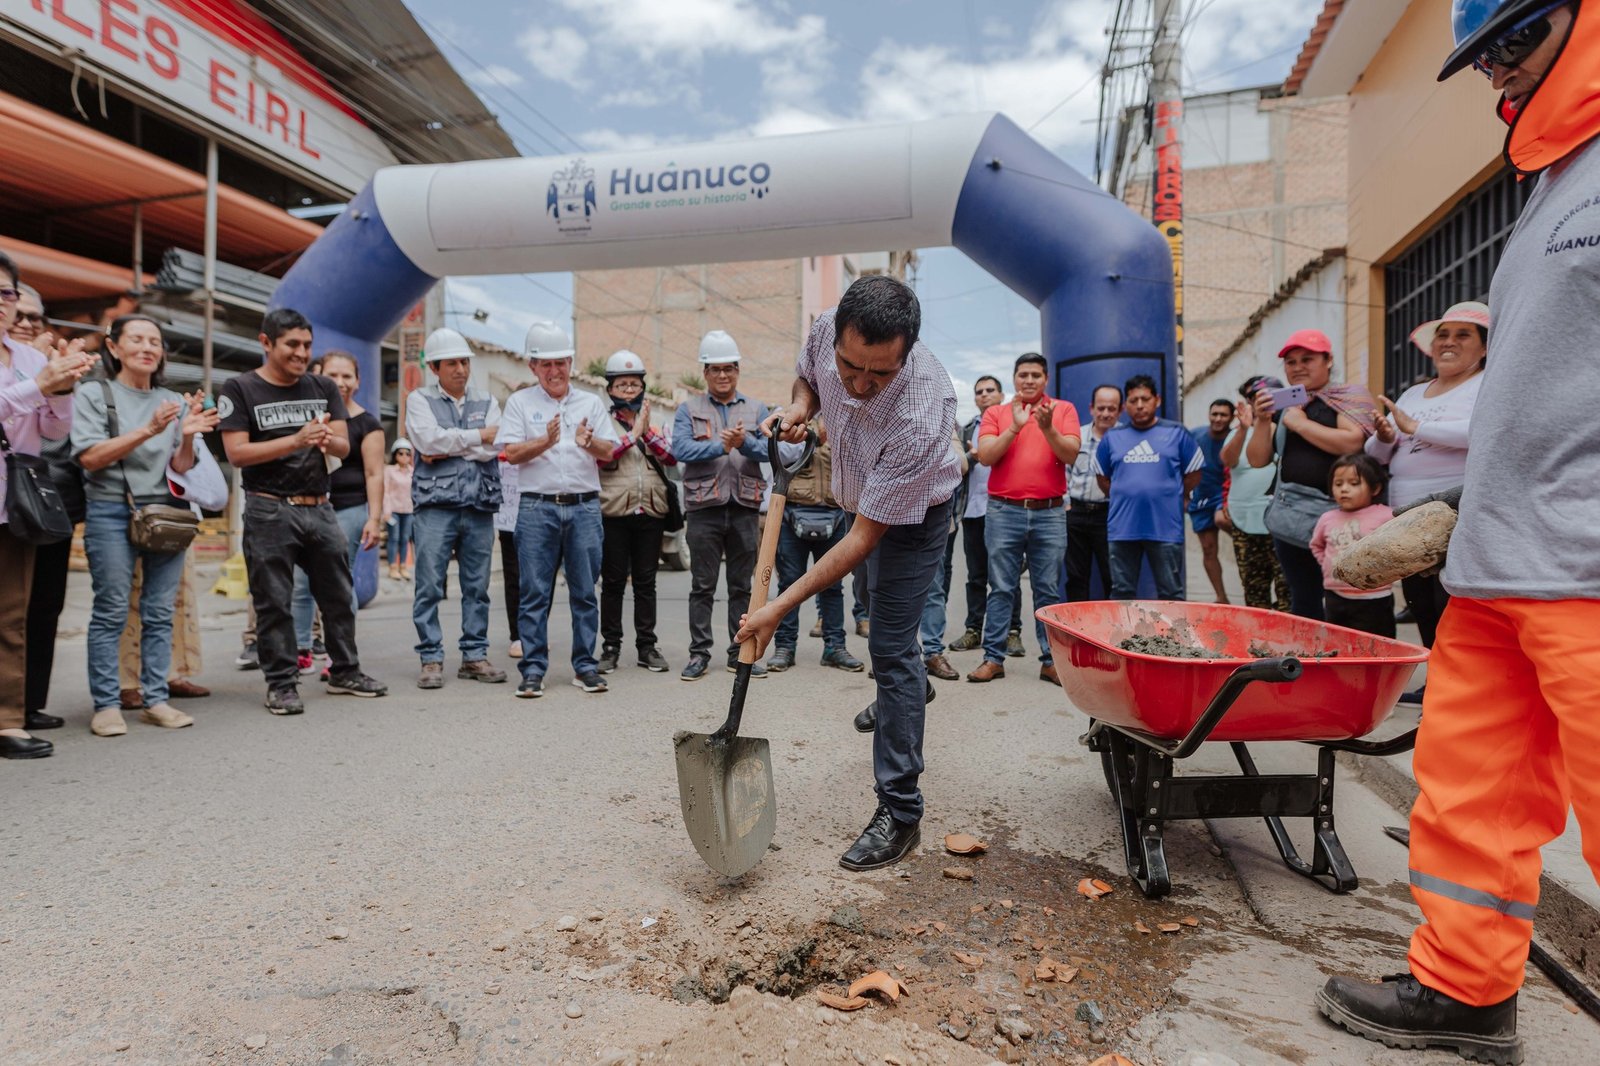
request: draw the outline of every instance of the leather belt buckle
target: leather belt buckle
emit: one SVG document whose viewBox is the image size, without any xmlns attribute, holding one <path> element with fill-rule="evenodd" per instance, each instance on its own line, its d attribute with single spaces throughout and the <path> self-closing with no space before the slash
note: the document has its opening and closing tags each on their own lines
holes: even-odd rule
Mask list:
<svg viewBox="0 0 1600 1066">
<path fill-rule="evenodd" d="M 1017 501 L 1025 510 L 1047 510 L 1060 507 L 1063 501 L 1061 496 L 1044 499 L 1033 498 Z"/>
</svg>

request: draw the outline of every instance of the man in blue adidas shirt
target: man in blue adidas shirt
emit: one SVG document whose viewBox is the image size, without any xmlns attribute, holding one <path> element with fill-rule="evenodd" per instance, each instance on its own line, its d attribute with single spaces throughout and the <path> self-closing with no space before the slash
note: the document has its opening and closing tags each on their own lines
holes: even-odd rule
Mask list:
<svg viewBox="0 0 1600 1066">
<path fill-rule="evenodd" d="M 1108 535 L 1111 557 L 1113 599 L 1134 599 L 1143 561 L 1148 561 L 1155 581 L 1158 599 L 1183 600 L 1184 502 L 1201 478 L 1205 458 L 1189 431 L 1179 423 L 1158 419 L 1160 400 L 1155 379 L 1143 374 L 1130 378 L 1125 385 L 1125 409 L 1130 423 L 1107 431 L 1096 451 L 1094 469 L 1101 489 L 1109 494 Z"/>
</svg>

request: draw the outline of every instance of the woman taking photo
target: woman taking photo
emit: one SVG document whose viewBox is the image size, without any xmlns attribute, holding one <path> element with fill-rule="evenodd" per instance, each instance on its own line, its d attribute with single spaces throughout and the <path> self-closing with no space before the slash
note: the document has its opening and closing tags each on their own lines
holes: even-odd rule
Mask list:
<svg viewBox="0 0 1600 1066">
<path fill-rule="evenodd" d="M 1287 404 L 1278 411 L 1272 388 L 1258 388 L 1253 400 L 1255 424 L 1246 449 L 1250 464 L 1259 470 L 1278 460 L 1278 477 L 1264 521 L 1274 540 L 1274 550 L 1289 585 L 1292 614 L 1319 620 L 1323 619 L 1323 571 L 1309 547 L 1318 519 L 1336 506 L 1327 490 L 1335 459 L 1360 450 L 1373 431 L 1378 409 L 1364 385 L 1332 385 L 1332 345 L 1326 335 L 1316 330 L 1302 330 L 1291 335 L 1279 354 L 1289 386 L 1303 386 L 1307 397 L 1304 406 Z"/>
<path fill-rule="evenodd" d="M 377 543 L 384 518 L 384 442 L 382 428 L 376 417 L 359 405 L 354 398 L 360 382 L 356 356 L 344 351 L 332 350 L 322 355 L 319 368 L 313 370 L 335 382 L 349 414 L 347 425 L 350 448 L 348 457 L 329 475 L 330 497 L 336 519 L 348 543 L 347 558 L 352 569 L 359 552 Z M 313 620 L 316 609 L 305 571 L 297 568 L 292 606 L 302 671 L 309 669 L 313 642 Z M 359 597 L 353 605 L 359 610 Z"/>
<path fill-rule="evenodd" d="M 114 319 L 107 334 L 103 361 L 110 381 L 83 383 L 76 393 L 73 412 L 72 453 L 87 474 L 84 543 L 92 578 L 93 604 L 87 635 L 89 687 L 94 709 L 91 732 L 104 737 L 126 734 L 118 683 L 119 640 L 127 619 L 135 562 L 143 568 L 143 587 L 140 595 L 142 722 L 175 729 L 193 725 L 193 718 L 169 706 L 168 677 L 175 600 L 186 552 L 156 552 L 135 547 L 128 532 L 134 506 L 187 506 L 170 494 L 166 472 L 185 473 L 195 465 L 195 435 L 214 429 L 219 417 L 214 409 L 204 409 L 200 392 L 184 397 L 159 385 L 164 362 L 164 339 L 155 321 L 138 314 Z"/>
<path fill-rule="evenodd" d="M 1389 416 L 1377 420 L 1375 436 L 1366 442 L 1367 453 L 1390 467 L 1390 506 L 1399 511 L 1432 494 L 1460 487 L 1465 479 L 1469 423 L 1482 379 L 1490 322 L 1488 305 L 1467 301 L 1451 307 L 1440 320 L 1425 323 L 1412 333 L 1412 342 L 1432 359 L 1437 377 L 1409 388 L 1397 401 L 1381 398 Z M 1402 582 L 1406 603 L 1410 606 L 1424 645 L 1431 648 L 1448 596 L 1438 574 L 1408 577 Z"/>
</svg>

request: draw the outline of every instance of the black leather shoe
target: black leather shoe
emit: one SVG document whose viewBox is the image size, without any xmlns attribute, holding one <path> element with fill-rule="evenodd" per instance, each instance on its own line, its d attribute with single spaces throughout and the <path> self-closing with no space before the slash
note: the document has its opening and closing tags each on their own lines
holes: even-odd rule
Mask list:
<svg viewBox="0 0 1600 1066">
<path fill-rule="evenodd" d="M 854 718 L 854 727 L 858 732 L 871 733 L 875 731 L 877 719 L 877 704 L 875 700 Z M 936 693 L 934 688 L 929 682 L 926 693 L 925 703 L 931 703 L 935 699 Z"/>
<path fill-rule="evenodd" d="M 53 755 L 53 743 L 37 738 L 26 737 L 0 736 L 0 758 L 15 760 L 44 758 Z"/>
<path fill-rule="evenodd" d="M 1397 1048 L 1418 1049 L 1429 1047 L 1447 1048 L 1468 1059 L 1508 1066 L 1523 1062 L 1523 1048 L 1516 1032 L 1517 995 L 1491 1006 L 1472 1007 L 1420 983 L 1409 973 L 1386 977 L 1379 984 L 1343 977 L 1331 977 L 1316 999 L 1319 1011 L 1332 1022 L 1359 1036 Z"/>
<path fill-rule="evenodd" d="M 60 728 L 65 724 L 63 718 L 47 714 L 41 711 L 30 711 L 25 714 L 24 728 L 27 732 Z"/>
<path fill-rule="evenodd" d="M 839 860 L 843 868 L 855 871 L 865 871 L 888 866 L 903 859 L 920 842 L 920 822 L 907 823 L 895 819 L 887 806 L 880 804 L 869 824 L 854 844 Z"/>
</svg>

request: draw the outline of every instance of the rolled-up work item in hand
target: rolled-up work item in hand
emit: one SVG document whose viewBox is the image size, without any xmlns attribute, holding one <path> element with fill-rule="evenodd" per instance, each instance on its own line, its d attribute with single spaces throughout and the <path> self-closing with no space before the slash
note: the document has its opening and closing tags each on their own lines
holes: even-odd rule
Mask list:
<svg viewBox="0 0 1600 1066">
<path fill-rule="evenodd" d="M 1442 565 L 1457 518 L 1456 511 L 1444 502 L 1434 501 L 1407 510 L 1352 546 L 1335 565 L 1335 576 L 1359 590 L 1381 589 L 1405 578 L 1431 571 Z"/>
</svg>

